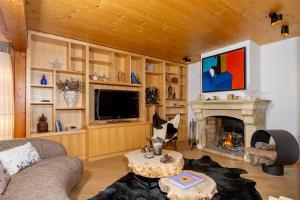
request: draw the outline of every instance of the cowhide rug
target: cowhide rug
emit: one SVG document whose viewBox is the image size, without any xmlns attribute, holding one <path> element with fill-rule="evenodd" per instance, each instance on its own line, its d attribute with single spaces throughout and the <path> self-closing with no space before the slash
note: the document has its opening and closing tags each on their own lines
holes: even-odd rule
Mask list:
<svg viewBox="0 0 300 200">
<path fill-rule="evenodd" d="M 239 175 L 247 173 L 245 170 L 236 168 L 227 168 L 223 167 L 216 162 L 212 160 L 209 156 L 204 156 L 199 159 L 185 159 L 184 169 L 203 173 L 212 178 L 216 182 L 217 186 L 218 193 L 214 195 L 213 200 L 262 200 L 260 195 L 255 188 L 255 182 L 251 180 L 243 178 Z M 133 173 L 129 173 L 111 185 L 94 197 L 90 198 L 90 200 L 150 200 L 166 200 L 166 194 L 161 192 L 159 188 L 156 188 L 149 191 L 143 185 L 133 178 Z"/>
</svg>

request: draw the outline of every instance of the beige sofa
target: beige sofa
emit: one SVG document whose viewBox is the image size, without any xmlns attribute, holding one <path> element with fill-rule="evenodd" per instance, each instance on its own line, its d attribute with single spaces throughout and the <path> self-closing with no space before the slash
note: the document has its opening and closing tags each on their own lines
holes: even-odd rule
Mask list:
<svg viewBox="0 0 300 200">
<path fill-rule="evenodd" d="M 39 139 L 22 139 L 18 140 L 12 140 L 0 141 L 0 151 L 6 150 L 18 146 L 22 145 L 29 141 L 30 141 L 37 150 L 42 160 L 39 162 L 11 176 L 11 179 L 4 193 L 0 198 L 0 200 L 50 200 L 64 200 L 69 199 L 68 196 L 74 186 L 79 183 L 83 173 L 83 164 L 81 160 L 75 157 L 68 156 L 64 147 L 57 143 L 51 141 Z"/>
</svg>

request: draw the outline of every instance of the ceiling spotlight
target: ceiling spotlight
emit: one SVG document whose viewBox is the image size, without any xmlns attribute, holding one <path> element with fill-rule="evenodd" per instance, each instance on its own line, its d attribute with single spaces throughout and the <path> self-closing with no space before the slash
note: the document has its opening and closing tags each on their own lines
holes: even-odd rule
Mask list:
<svg viewBox="0 0 300 200">
<path fill-rule="evenodd" d="M 283 25 L 281 28 L 281 35 L 284 37 L 288 37 L 289 33 L 289 26 L 287 25 Z"/>
<path fill-rule="evenodd" d="M 183 59 L 186 64 L 192 63 L 191 62 L 191 58 L 189 57 L 184 57 Z"/>
<path fill-rule="evenodd" d="M 278 14 L 274 12 L 273 12 L 269 14 L 269 16 L 271 19 L 271 25 L 274 26 L 282 21 L 282 14 Z"/>
</svg>

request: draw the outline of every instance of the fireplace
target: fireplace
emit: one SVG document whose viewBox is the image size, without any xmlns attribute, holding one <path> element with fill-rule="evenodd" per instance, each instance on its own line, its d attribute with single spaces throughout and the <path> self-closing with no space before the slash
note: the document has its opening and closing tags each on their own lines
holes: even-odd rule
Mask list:
<svg viewBox="0 0 300 200">
<path fill-rule="evenodd" d="M 254 100 L 218 100 L 204 101 L 198 100 L 190 103 L 195 114 L 197 121 L 197 134 L 196 132 L 198 143 L 197 148 L 211 153 L 215 153 L 219 155 L 226 156 L 235 159 L 246 160 L 247 156 L 244 150 L 245 148 L 250 146 L 251 137 L 256 130 L 264 129 L 266 112 L 267 107 L 270 102 L 269 100 L 256 99 Z"/>
<path fill-rule="evenodd" d="M 206 118 L 205 128 L 206 140 L 206 148 L 228 154 L 240 155 L 242 158 L 244 154 L 244 124 L 242 120 L 231 117 L 225 116 L 214 116 Z"/>
</svg>

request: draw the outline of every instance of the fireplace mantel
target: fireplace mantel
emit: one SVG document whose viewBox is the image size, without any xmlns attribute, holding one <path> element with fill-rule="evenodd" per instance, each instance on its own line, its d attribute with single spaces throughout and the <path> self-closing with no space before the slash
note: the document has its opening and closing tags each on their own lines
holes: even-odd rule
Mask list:
<svg viewBox="0 0 300 200">
<path fill-rule="evenodd" d="M 227 116 L 236 118 L 242 120 L 244 124 L 245 133 L 244 134 L 244 141 L 245 147 L 250 147 L 250 141 L 253 134 L 256 130 L 265 129 L 265 123 L 266 111 L 268 104 L 272 101 L 268 100 L 258 99 L 254 99 L 252 100 L 217 100 L 201 101 L 199 100 L 191 102 L 191 106 L 195 114 L 197 121 L 198 121 L 197 134 L 198 143 L 197 148 L 200 149 L 205 149 L 206 144 L 205 123 L 205 118 L 213 116 Z"/>
</svg>

